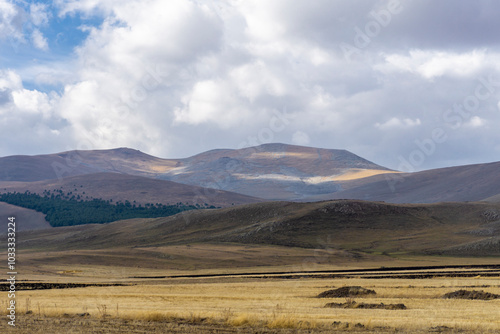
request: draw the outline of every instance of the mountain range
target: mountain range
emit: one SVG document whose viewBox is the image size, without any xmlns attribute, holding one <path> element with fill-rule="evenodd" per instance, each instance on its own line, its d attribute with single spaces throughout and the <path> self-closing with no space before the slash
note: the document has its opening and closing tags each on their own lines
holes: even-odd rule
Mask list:
<svg viewBox="0 0 500 334">
<path fill-rule="evenodd" d="M 164 159 L 152 156 L 136 150 L 125 148 L 105 150 L 71 151 L 56 154 L 27 156 L 11 156 L 0 158 L 0 188 L 4 191 L 29 191 L 39 193 L 46 189 L 59 188 L 71 189 L 75 185 L 90 198 L 114 198 L 142 203 L 151 202 L 180 202 L 207 203 L 222 207 L 268 200 L 309 201 L 336 199 L 357 199 L 398 203 L 432 203 L 446 201 L 479 201 L 500 199 L 500 162 L 435 169 L 412 173 L 402 173 L 376 164 L 345 150 L 324 149 L 282 144 L 266 144 L 258 146 L 240 149 L 216 149 L 181 159 Z"/>
<path fill-rule="evenodd" d="M 310 260 L 310 249 L 315 249 L 315 261 L 333 263 L 382 259 L 390 261 L 394 257 L 439 255 L 454 256 L 498 256 L 500 252 L 500 162 L 436 169 L 413 173 L 403 173 L 376 164 L 345 150 L 334 150 L 279 144 L 268 144 L 237 150 L 225 149 L 213 150 L 184 159 L 164 159 L 126 148 L 107 150 L 71 151 L 48 155 L 0 157 L 0 192 L 65 193 L 83 200 L 99 199 L 138 204 L 173 203 L 206 204 L 216 206 L 218 210 L 195 210 L 168 217 L 148 219 L 140 218 L 106 224 L 96 224 L 51 228 L 41 213 L 0 202 L 0 216 L 15 215 L 20 223 L 16 227 L 23 233 L 18 246 L 31 254 L 43 254 L 62 263 L 78 261 L 84 264 L 99 265 L 107 258 L 110 264 L 141 266 L 146 258 L 149 266 L 161 268 L 206 268 L 224 266 L 274 265 L 291 264 Z M 43 260 L 35 255 L 33 265 Z"/>
</svg>

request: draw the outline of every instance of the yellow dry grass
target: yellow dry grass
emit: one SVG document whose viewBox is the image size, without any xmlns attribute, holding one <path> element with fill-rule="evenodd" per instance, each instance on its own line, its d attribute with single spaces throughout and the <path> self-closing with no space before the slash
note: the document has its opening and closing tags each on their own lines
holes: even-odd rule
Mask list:
<svg viewBox="0 0 500 334">
<path fill-rule="evenodd" d="M 270 328 L 326 328 L 336 321 L 353 324 L 362 324 L 369 329 L 386 328 L 409 331 L 426 329 L 439 326 L 446 326 L 454 329 L 480 333 L 490 331 L 500 331 L 500 300 L 450 300 L 441 298 L 445 293 L 465 288 L 500 294 L 500 284 L 498 279 L 480 278 L 436 278 L 419 280 L 397 279 L 318 279 L 266 280 L 231 282 L 204 283 L 197 280 L 170 281 L 170 284 L 145 284 L 130 286 L 104 287 L 93 287 L 57 290 L 18 291 L 18 312 L 24 312 L 28 309 L 36 315 L 45 316 L 56 316 L 88 312 L 93 317 L 107 317 L 137 320 L 158 321 L 168 319 L 185 319 L 193 322 L 204 319 L 233 326 L 264 326 Z M 322 307 L 329 302 L 345 302 L 345 298 L 332 298 L 322 299 L 314 298 L 318 293 L 333 288 L 349 285 L 357 285 L 376 290 L 376 295 L 363 298 L 354 298 L 357 302 L 382 303 L 387 304 L 404 303 L 408 309 L 404 310 L 357 309 L 334 309 Z"/>
<path fill-rule="evenodd" d="M 249 159 L 274 159 L 278 157 L 282 157 L 300 159 L 306 159 L 310 160 L 317 159 L 318 157 L 318 153 L 302 152 L 292 152 L 286 151 L 288 152 L 255 152 L 250 155 Z"/>
<path fill-rule="evenodd" d="M 366 169 L 352 169 L 345 173 L 334 177 L 332 180 L 335 181 L 346 181 L 359 179 L 377 175 L 382 174 L 394 173 L 398 173 L 400 172 L 384 170 Z"/>
</svg>

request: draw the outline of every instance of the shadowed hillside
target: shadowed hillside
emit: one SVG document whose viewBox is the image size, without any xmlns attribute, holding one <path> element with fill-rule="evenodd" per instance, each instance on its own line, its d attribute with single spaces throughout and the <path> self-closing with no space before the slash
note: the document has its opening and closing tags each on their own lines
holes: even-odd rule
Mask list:
<svg viewBox="0 0 500 334">
<path fill-rule="evenodd" d="M 143 259 L 152 257 L 167 266 L 170 252 L 176 253 L 175 259 L 181 254 L 184 260 L 207 264 L 220 259 L 228 249 L 237 245 L 253 245 L 257 247 L 266 247 L 266 258 L 272 258 L 274 250 L 284 257 L 276 261 L 287 262 L 286 252 L 291 257 L 302 249 L 313 249 L 331 260 L 338 259 L 360 259 L 375 256 L 397 256 L 423 254 L 440 254 L 470 256 L 500 256 L 499 240 L 500 232 L 500 206 L 486 203 L 455 203 L 424 205 L 394 205 L 377 202 L 349 201 L 330 201 L 313 203 L 269 202 L 216 210 L 203 210 L 187 212 L 170 217 L 153 219 L 137 219 L 106 224 L 56 228 L 51 230 L 27 232 L 20 237 L 18 247 L 27 251 L 46 251 L 65 252 L 69 250 L 84 250 L 90 252 L 104 252 L 110 256 L 122 254 Z M 240 260 L 239 265 L 251 262 L 258 265 L 261 253 L 248 251 Z M 205 250 L 195 255 L 190 254 L 200 247 Z M 217 257 L 211 253 L 217 249 L 221 252 Z M 91 261 L 104 261 L 101 256 Z"/>
<path fill-rule="evenodd" d="M 33 182 L 6 182 L 0 183 L 0 192 L 21 192 L 28 191 L 41 195 L 46 191 L 61 190 L 65 193 L 69 193 L 84 200 L 90 200 L 94 198 L 98 198 L 115 202 L 123 202 L 128 201 L 143 205 L 147 203 L 175 204 L 179 202 L 202 205 L 206 203 L 214 206 L 223 207 L 234 205 L 258 202 L 262 200 L 240 194 L 188 185 L 168 181 L 117 173 L 97 173 L 76 176 L 61 179 Z"/>
<path fill-rule="evenodd" d="M 0 201 L 0 216 L 6 220 L 7 220 L 7 217 L 15 217 L 17 222 L 16 225 L 16 231 L 35 230 L 42 229 L 51 228 L 50 224 L 45 220 L 45 215 L 39 212 L 32 210 L 12 205 Z"/>
</svg>

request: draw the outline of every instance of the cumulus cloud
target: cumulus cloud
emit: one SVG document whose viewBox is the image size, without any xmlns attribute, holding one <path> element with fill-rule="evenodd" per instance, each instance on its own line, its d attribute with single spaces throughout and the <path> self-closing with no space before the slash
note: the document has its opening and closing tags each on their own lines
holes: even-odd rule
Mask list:
<svg viewBox="0 0 500 334">
<path fill-rule="evenodd" d="M 468 122 L 464 124 L 464 126 L 472 128 L 479 128 L 485 126 L 487 122 L 485 120 L 478 116 L 473 116 Z"/>
<path fill-rule="evenodd" d="M 0 70 L 0 128 L 2 129 L 0 145 L 1 152 L 10 152 L 13 144 L 19 153 L 27 153 L 31 150 L 35 150 L 35 152 L 42 152 L 49 153 L 48 147 L 64 148 L 70 138 L 66 136 L 62 141 L 59 135 L 66 131 L 66 123 L 55 112 L 59 97 L 55 94 L 49 94 L 34 90 L 26 89 L 23 85 L 20 75 L 14 71 L 10 70 Z"/>
<path fill-rule="evenodd" d="M 292 138 L 292 142 L 293 144 L 307 146 L 310 142 L 310 138 L 308 134 L 302 131 L 297 131 L 293 134 Z"/>
<path fill-rule="evenodd" d="M 0 0 L 0 39 L 9 38 L 15 40 L 23 40 L 22 26 L 24 19 L 24 14 L 21 8 L 17 7 L 13 2 L 6 0 Z"/>
<path fill-rule="evenodd" d="M 25 8 L 22 3 L 17 5 L 16 1 L 9 0 L 0 0 L 0 40 L 5 39 L 10 42 L 9 47 L 18 53 L 18 47 L 22 44 L 26 44 L 29 39 L 35 48 L 46 51 L 48 50 L 48 43 L 47 39 L 39 29 L 48 25 L 51 14 L 48 10 L 48 5 L 41 3 L 32 3 Z"/>
<path fill-rule="evenodd" d="M 455 53 L 436 51 L 411 50 L 408 55 L 394 54 L 385 56 L 385 63 L 376 66 L 376 68 L 386 73 L 393 71 L 407 72 L 419 75 L 427 79 L 431 79 L 446 75 L 453 77 L 463 77 L 467 78 L 477 73 L 481 70 L 488 67 L 495 67 L 499 58 L 499 54 L 493 54 L 487 55 L 485 50 L 474 50 L 470 52 L 460 53 Z"/>
<path fill-rule="evenodd" d="M 418 118 L 414 120 L 408 118 L 404 119 L 400 119 L 396 117 L 394 117 L 383 123 L 376 123 L 375 126 L 376 127 L 382 130 L 384 130 L 400 128 L 404 129 L 405 128 L 409 128 L 421 125 L 421 121 Z"/>
<path fill-rule="evenodd" d="M 44 26 L 48 25 L 51 14 L 48 9 L 48 5 L 47 4 L 39 3 L 34 3 L 30 4 L 30 12 L 31 22 L 36 26 Z"/>
<path fill-rule="evenodd" d="M 41 32 L 37 29 L 34 29 L 32 33 L 32 39 L 34 46 L 38 49 L 46 51 L 49 49 L 47 38 L 45 38 Z"/>
<path fill-rule="evenodd" d="M 480 100 L 477 109 L 465 116 L 452 108 L 475 94 L 476 86 L 490 77 L 500 79 L 500 46 L 496 32 L 500 26 L 495 14 L 500 5 L 484 0 L 473 2 L 445 0 L 436 3 L 429 0 L 406 2 L 394 0 L 380 1 L 295 1 L 292 7 L 287 0 L 257 1 L 119 0 L 55 0 L 52 14 L 46 5 L 34 3 L 24 12 L 12 2 L 0 0 L 0 35 L 20 39 L 30 35 L 33 46 L 56 58 L 51 49 L 54 44 L 44 28 L 69 16 L 82 18 L 86 36 L 67 58 L 50 63 L 40 61 L 9 72 L 5 68 L 0 78 L 0 112 L 19 115 L 18 122 L 25 116 L 41 136 L 39 142 L 45 152 L 59 149 L 131 147 L 165 157 L 183 157 L 218 147 L 235 147 L 278 141 L 314 146 L 346 149 L 388 167 L 398 168 L 399 160 L 418 148 L 414 142 L 431 137 L 433 129 L 442 128 L 449 140 L 435 148 L 439 153 L 427 158 L 420 167 L 449 165 L 454 156 L 463 158 L 463 140 L 500 139 L 498 134 L 485 123 L 500 121 L 498 98 L 500 87 L 494 80 L 480 91 L 490 93 L 488 98 Z M 472 148 L 468 153 L 472 162 L 486 161 L 492 152 Z M 344 43 L 356 46 L 361 51 L 348 61 L 341 47 Z M 30 20 L 34 28 L 23 33 L 22 20 Z M 459 120 L 463 126 L 453 129 L 449 120 Z M 10 154 L 23 149 L 10 145 Z M 356 39 L 366 41 L 362 48 L 356 44 Z M 99 24 L 85 19 L 99 17 Z M 51 84 L 60 87 L 55 93 Z"/>
<path fill-rule="evenodd" d="M 25 89 L 20 76 L 15 71 L 9 70 L 7 71 L 0 71 L 0 92 L 3 92 L 5 104 L 0 106 L 0 112 L 9 117 L 19 117 L 21 121 L 23 116 L 30 115 L 36 115 L 40 119 L 49 119 L 54 111 L 55 104 L 59 97 L 55 94 L 49 94 L 34 90 Z"/>
</svg>

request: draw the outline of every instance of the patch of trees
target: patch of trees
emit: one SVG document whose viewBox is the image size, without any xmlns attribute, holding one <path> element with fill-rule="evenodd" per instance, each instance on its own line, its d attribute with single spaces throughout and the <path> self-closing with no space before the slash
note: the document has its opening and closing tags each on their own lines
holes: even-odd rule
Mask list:
<svg viewBox="0 0 500 334">
<path fill-rule="evenodd" d="M 27 191 L 23 193 L 16 192 L 0 194 L 0 201 L 41 212 L 46 215 L 46 219 L 52 227 L 88 224 L 95 223 L 99 224 L 112 222 L 118 220 L 136 218 L 153 218 L 173 215 L 184 211 L 203 208 L 216 208 L 205 204 L 205 206 L 184 204 L 180 202 L 172 205 L 166 205 L 159 203 L 154 204 L 149 203 L 144 206 L 135 204 L 128 201 L 122 202 L 112 203 L 112 199 L 108 200 L 97 199 L 85 200 L 81 196 L 70 193 L 64 193 L 58 190 L 53 192 L 45 191 L 42 196 Z"/>
</svg>

